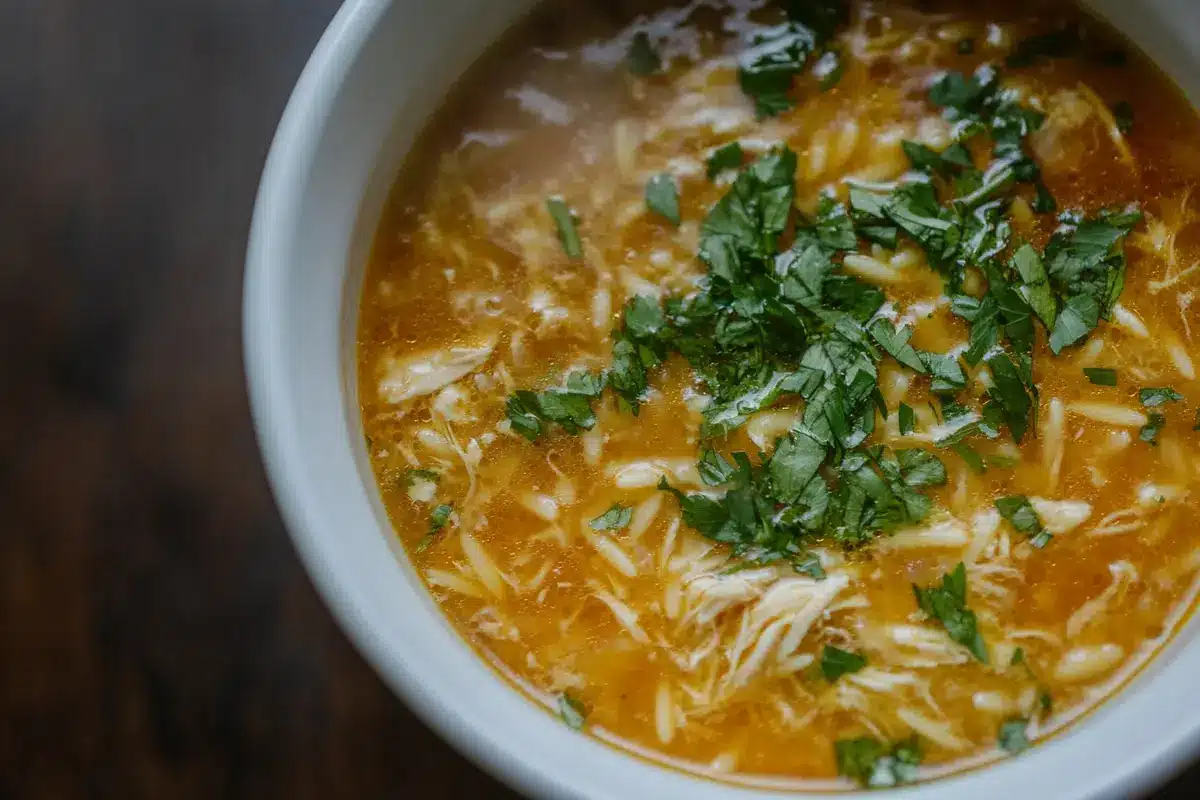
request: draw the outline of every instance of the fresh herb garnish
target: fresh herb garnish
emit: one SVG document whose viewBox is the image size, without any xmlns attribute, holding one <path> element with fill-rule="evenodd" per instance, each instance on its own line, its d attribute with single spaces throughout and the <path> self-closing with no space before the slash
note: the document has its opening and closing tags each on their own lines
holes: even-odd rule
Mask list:
<svg viewBox="0 0 1200 800">
<path fill-rule="evenodd" d="M 856 672 L 865 667 L 867 662 L 865 657 L 859 654 L 844 650 L 831 645 L 825 645 L 822 652 L 820 667 L 821 672 L 828 681 L 833 682 L 843 675 Z"/>
<path fill-rule="evenodd" d="M 435 483 L 439 482 L 440 476 L 436 471 L 422 468 L 410 468 L 405 470 L 405 482 L 407 486 L 412 486 L 413 483 L 419 480 Z"/>
<path fill-rule="evenodd" d="M 1032 545 L 1038 548 L 1042 548 L 1051 541 L 1052 536 L 1045 528 L 1040 518 L 1026 496 L 1022 495 L 1016 495 L 995 499 L 994 505 L 998 512 L 1019 532 L 1029 537 Z"/>
<path fill-rule="evenodd" d="M 559 238 L 565 252 L 570 259 L 577 260 L 582 259 L 582 246 L 573 213 L 564 201 L 559 198 L 549 198 L 546 203 L 547 208 L 555 224 Z"/>
<path fill-rule="evenodd" d="M 565 386 L 536 393 L 526 390 L 519 390 L 509 397 L 506 404 L 506 413 L 512 428 L 530 441 L 536 441 L 545 430 L 545 423 L 557 423 L 568 433 L 575 434 L 594 426 L 596 419 L 591 403 L 603 392 L 606 381 L 605 377 L 582 372 L 575 372 L 568 376 Z"/>
<path fill-rule="evenodd" d="M 581 701 L 569 692 L 563 692 L 558 699 L 558 713 L 563 722 L 574 730 L 581 730 L 585 725 L 588 711 Z"/>
<path fill-rule="evenodd" d="M 914 428 L 915 418 L 913 409 L 903 402 L 899 404 L 898 415 L 899 431 L 901 435 L 907 435 L 913 432 Z"/>
<path fill-rule="evenodd" d="M 627 66 L 630 72 L 639 76 L 648 76 L 660 71 L 662 67 L 662 62 L 652 43 L 648 34 L 643 31 L 638 31 L 633 38 L 627 56 Z"/>
<path fill-rule="evenodd" d="M 706 173 L 709 180 L 713 180 L 723 171 L 740 168 L 744 158 L 744 152 L 739 142 L 735 141 L 717 148 L 706 161 Z"/>
<path fill-rule="evenodd" d="M 940 621 L 953 641 L 963 645 L 982 663 L 987 664 L 989 660 L 987 647 L 978 629 L 975 614 L 967 608 L 967 578 L 965 564 L 960 561 L 955 569 L 943 576 L 940 586 L 921 587 L 913 585 L 914 594 L 920 608 L 929 616 Z"/>
<path fill-rule="evenodd" d="M 417 552 L 422 552 L 428 548 L 435 540 L 437 535 L 448 523 L 453 513 L 453 506 L 446 504 L 441 504 L 434 508 L 430 515 L 428 532 L 417 545 Z"/>
<path fill-rule="evenodd" d="M 1161 388 L 1143 388 L 1139 390 L 1139 399 L 1142 405 L 1148 408 L 1153 408 L 1161 406 L 1168 402 L 1176 402 L 1184 400 L 1183 396 L 1170 387 L 1163 387 Z"/>
<path fill-rule="evenodd" d="M 1014 755 L 1027 750 L 1030 746 L 1027 734 L 1029 720 L 1022 718 L 1010 718 L 1000 725 L 998 732 L 998 743 L 1001 749 Z"/>
<path fill-rule="evenodd" d="M 1114 387 L 1118 385 L 1118 379 L 1117 370 L 1110 368 L 1083 368 L 1083 372 L 1089 381 L 1094 385 L 1110 387 Z"/>
<path fill-rule="evenodd" d="M 774 116 L 793 107 L 796 103 L 790 95 L 794 79 L 804 71 L 812 54 L 823 47 L 846 18 L 847 10 L 840 0 L 820 0 L 820 2 L 791 4 L 788 22 L 765 29 L 756 35 L 739 59 L 739 82 L 744 92 L 754 100 L 756 111 L 760 117 Z M 832 86 L 841 74 L 841 60 L 833 50 L 827 50 L 819 63 L 818 77 L 824 89 Z"/>
<path fill-rule="evenodd" d="M 595 530 L 618 530 L 627 526 L 632 519 L 633 509 L 629 507 L 623 507 L 618 504 L 613 504 L 607 511 L 590 521 L 589 526 Z"/>
<path fill-rule="evenodd" d="M 865 736 L 860 738 L 839 740 L 835 742 L 835 755 L 839 773 L 864 787 L 877 788 L 891 787 L 911 782 L 916 778 L 921 756 L 919 744 L 915 737 L 889 747 L 873 737 Z"/>
<path fill-rule="evenodd" d="M 674 178 L 668 174 L 664 173 L 653 176 L 647 183 L 645 190 L 645 198 L 648 209 L 662 216 L 675 225 L 679 225 L 681 220 L 678 191 Z"/>
<path fill-rule="evenodd" d="M 1139 440 L 1153 445 L 1157 445 L 1157 437 L 1166 423 L 1166 418 L 1163 414 L 1157 413 L 1150 413 L 1148 416 L 1148 422 L 1139 429 Z"/>
</svg>

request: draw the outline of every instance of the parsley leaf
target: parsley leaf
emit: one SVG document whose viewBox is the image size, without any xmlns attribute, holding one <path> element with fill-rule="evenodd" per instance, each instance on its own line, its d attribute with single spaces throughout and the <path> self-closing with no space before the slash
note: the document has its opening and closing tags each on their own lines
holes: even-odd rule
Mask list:
<svg viewBox="0 0 1200 800">
<path fill-rule="evenodd" d="M 890 748 L 873 737 L 865 736 L 853 739 L 843 739 L 835 742 L 835 756 L 839 773 L 864 787 L 877 788 L 890 787 L 914 781 L 921 758 L 919 745 L 915 737 L 898 743 Z"/>
<path fill-rule="evenodd" d="M 568 692 L 563 692 L 558 699 L 558 712 L 560 717 L 566 725 L 574 730 L 579 730 L 583 728 L 586 722 L 587 710 L 580 700 Z"/>
<path fill-rule="evenodd" d="M 1089 381 L 1094 385 L 1110 387 L 1114 387 L 1118 385 L 1118 379 L 1117 370 L 1110 368 L 1088 368 L 1084 367 L 1083 372 Z"/>
<path fill-rule="evenodd" d="M 903 402 L 899 404 L 898 413 L 899 431 L 901 435 L 907 435 L 914 430 L 915 415 L 912 408 Z"/>
<path fill-rule="evenodd" d="M 768 473 L 776 498 L 782 502 L 792 504 L 798 501 L 826 458 L 826 449 L 824 445 L 802 431 L 796 431 L 780 441 L 768 463 Z"/>
<path fill-rule="evenodd" d="M 663 173 L 654 176 L 646 183 L 645 196 L 647 206 L 650 210 L 659 214 L 675 225 L 679 225 L 681 220 L 679 204 L 678 190 L 674 179 L 669 174 Z"/>
<path fill-rule="evenodd" d="M 996 499 L 993 504 L 1003 518 L 1009 521 L 1013 528 L 1029 537 L 1034 547 L 1041 548 L 1048 544 L 1052 536 L 1045 528 L 1040 518 L 1026 496 L 1022 495 L 1015 495 Z"/>
<path fill-rule="evenodd" d="M 405 482 L 407 486 L 412 486 L 414 482 L 420 480 L 428 482 L 437 483 L 440 478 L 439 473 L 433 470 L 420 468 L 410 468 L 405 470 Z"/>
<path fill-rule="evenodd" d="M 706 485 L 713 486 L 722 485 L 729 482 L 735 474 L 735 470 L 723 456 L 715 450 L 707 448 L 701 451 L 698 466 L 698 470 L 702 480 Z"/>
<path fill-rule="evenodd" d="M 441 504 L 434 508 L 430 515 L 429 524 L 429 530 L 427 534 L 417 545 L 417 552 L 424 552 L 435 540 L 437 535 L 446 525 L 449 521 L 453 513 L 453 507 L 448 504 Z"/>
<path fill-rule="evenodd" d="M 661 58 L 654 48 L 648 34 L 643 31 L 639 31 L 633 37 L 627 57 L 627 66 L 631 73 L 640 76 L 648 76 L 660 71 L 662 67 Z"/>
<path fill-rule="evenodd" d="M 963 645 L 982 663 L 987 664 L 989 659 L 986 644 L 978 630 L 975 614 L 966 607 L 967 578 L 965 565 L 960 561 L 956 568 L 943 576 L 940 586 L 920 587 L 913 585 L 914 594 L 920 608 L 931 617 L 940 621 L 953 641 Z"/>
<path fill-rule="evenodd" d="M 822 652 L 820 667 L 822 673 L 827 680 L 831 682 L 835 681 L 844 674 L 857 672 L 867 665 L 867 660 L 863 655 L 840 649 L 831 645 L 825 645 Z"/>
<path fill-rule="evenodd" d="M 815 32 L 803 25 L 790 22 L 766 29 L 756 37 L 751 47 L 744 51 L 739 58 L 739 82 L 744 92 L 754 100 L 757 114 L 760 118 L 774 116 L 795 106 L 790 94 L 793 79 L 803 71 L 809 57 L 817 45 Z"/>
<path fill-rule="evenodd" d="M 539 393 L 519 389 L 506 400 L 506 413 L 513 429 L 530 441 L 536 441 L 545 430 L 545 423 L 556 423 L 571 435 L 594 427 L 596 420 L 591 404 L 601 393 L 606 383 L 605 377 L 577 371 L 568 376 L 564 387 L 555 387 Z"/>
<path fill-rule="evenodd" d="M 754 99 L 758 117 L 774 116 L 794 106 L 794 100 L 789 96 L 794 78 L 803 72 L 812 54 L 823 47 L 847 17 L 847 7 L 837 0 L 822 0 L 818 2 L 792 3 L 789 8 L 789 22 L 762 30 L 739 58 L 739 82 L 744 92 Z M 822 90 L 830 89 L 840 78 L 844 65 L 836 51 L 827 49 L 813 69 Z"/>
<path fill-rule="evenodd" d="M 1166 423 L 1166 417 L 1159 413 L 1150 413 L 1148 416 L 1148 422 L 1139 429 L 1139 439 L 1152 445 L 1157 445 L 1157 437 Z"/>
<path fill-rule="evenodd" d="M 1057 305 L 1040 254 L 1026 242 L 1014 253 L 1011 264 L 1020 276 L 1023 282 L 1020 288 L 1020 294 L 1049 330 L 1054 324 L 1057 316 Z"/>
<path fill-rule="evenodd" d="M 869 326 L 868 331 L 876 342 L 890 355 L 900 363 L 913 369 L 922 374 L 927 373 L 927 368 L 915 348 L 908 344 L 913 332 L 910 328 L 895 329 L 890 321 L 880 316 Z"/>
<path fill-rule="evenodd" d="M 1152 408 L 1161 406 L 1168 402 L 1176 402 L 1184 400 L 1183 396 L 1170 387 L 1164 387 L 1162 388 L 1143 388 L 1139 390 L 1139 398 L 1142 405 L 1148 408 Z"/>
<path fill-rule="evenodd" d="M 551 198 L 546 201 L 547 208 L 556 226 L 559 238 L 565 252 L 570 259 L 577 260 L 582 259 L 582 244 L 577 230 L 575 216 L 565 202 L 559 198 Z"/>
<path fill-rule="evenodd" d="M 932 378 L 931 391 L 937 394 L 953 394 L 966 387 L 966 376 L 956 357 L 948 354 L 942 354 L 920 351 L 919 356 Z"/>
<path fill-rule="evenodd" d="M 720 147 L 713 151 L 706 162 L 706 173 L 709 180 L 714 180 L 722 171 L 741 168 L 744 157 L 744 152 L 739 142 L 735 141 Z"/>
<path fill-rule="evenodd" d="M 1011 718 L 1000 725 L 998 733 L 998 745 L 1005 751 L 1014 755 L 1027 750 L 1030 746 L 1027 734 L 1028 720 L 1021 718 Z"/>
<path fill-rule="evenodd" d="M 613 504 L 607 511 L 590 521 L 589 526 L 595 530 L 618 530 L 627 526 L 632 519 L 633 511 L 632 507 L 623 507 L 618 504 Z"/>
</svg>

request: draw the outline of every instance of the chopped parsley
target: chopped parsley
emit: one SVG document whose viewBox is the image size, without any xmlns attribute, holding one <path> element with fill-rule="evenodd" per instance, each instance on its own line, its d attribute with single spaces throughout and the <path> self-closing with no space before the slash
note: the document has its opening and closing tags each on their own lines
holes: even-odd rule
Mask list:
<svg viewBox="0 0 1200 800">
<path fill-rule="evenodd" d="M 709 180 L 713 180 L 724 171 L 739 169 L 742 165 L 744 157 L 744 152 L 739 142 L 735 141 L 720 147 L 713 151 L 706 162 L 706 173 Z"/>
<path fill-rule="evenodd" d="M 764 29 L 753 37 L 749 47 L 739 56 L 739 83 L 744 92 L 752 98 L 759 118 L 774 116 L 793 107 L 795 102 L 791 95 L 794 79 L 804 72 L 812 55 L 819 50 L 825 51 L 813 67 L 822 89 L 828 89 L 837 82 L 844 67 L 836 51 L 824 47 L 847 16 L 847 9 L 840 0 L 818 0 L 814 2 L 791 3 L 788 22 Z"/>
<path fill-rule="evenodd" d="M 1094 385 L 1109 387 L 1114 387 L 1118 385 L 1118 379 L 1117 370 L 1110 368 L 1083 368 L 1083 372 L 1089 381 Z"/>
<path fill-rule="evenodd" d="M 899 404 L 898 415 L 899 433 L 902 435 L 907 435 L 913 432 L 915 419 L 913 409 L 903 402 Z"/>
<path fill-rule="evenodd" d="M 440 478 L 439 474 L 433 470 L 421 468 L 410 468 L 405 470 L 405 482 L 407 486 L 412 486 L 415 481 L 423 481 L 437 483 Z"/>
<path fill-rule="evenodd" d="M 590 521 L 589 526 L 595 530 L 619 530 L 629 525 L 633 514 L 633 509 L 629 507 L 623 507 L 618 504 L 614 504 L 607 511 Z"/>
<path fill-rule="evenodd" d="M 582 244 L 577 230 L 575 216 L 565 202 L 559 198 L 551 198 L 546 201 L 547 208 L 555 224 L 559 238 L 565 252 L 570 259 L 577 260 L 582 259 Z"/>
<path fill-rule="evenodd" d="M 1023 718 L 1011 718 L 1000 724 L 998 732 L 998 744 L 1001 749 L 1013 755 L 1023 752 L 1030 747 L 1027 732 L 1029 721 Z"/>
<path fill-rule="evenodd" d="M 1163 387 L 1161 388 L 1143 388 L 1139 390 L 1139 399 L 1142 405 L 1148 408 L 1155 408 L 1163 405 L 1168 402 L 1178 402 L 1184 400 L 1183 396 L 1170 387 Z"/>
<path fill-rule="evenodd" d="M 825 645 L 822 652 L 820 664 L 820 669 L 825 678 L 831 682 L 836 681 L 841 675 L 857 672 L 867 665 L 866 657 L 859 654 L 844 650 L 831 645 Z"/>
<path fill-rule="evenodd" d="M 1052 536 L 1045 528 L 1038 515 L 1026 496 L 1022 495 L 1017 495 L 995 499 L 994 505 L 998 512 L 1019 532 L 1029 537 L 1032 545 L 1038 548 L 1042 548 L 1051 541 Z"/>
<path fill-rule="evenodd" d="M 1139 440 L 1153 445 L 1157 445 L 1157 437 L 1166 423 L 1166 418 L 1163 414 L 1151 412 L 1148 416 L 1148 422 L 1139 429 Z"/>
<path fill-rule="evenodd" d="M 575 434 L 595 426 L 596 418 L 591 404 L 602 392 L 606 383 L 606 377 L 582 372 L 575 372 L 568 376 L 565 386 L 536 393 L 526 390 L 519 390 L 509 397 L 506 403 L 506 413 L 512 429 L 531 441 L 535 441 L 545 432 L 547 423 L 556 423 L 569 433 Z"/>
<path fill-rule="evenodd" d="M 875 738 L 865 736 L 860 738 L 839 740 L 835 742 L 835 756 L 839 773 L 864 787 L 875 788 L 891 787 L 912 782 L 916 777 L 921 758 L 919 743 L 914 737 L 889 746 Z"/>
<path fill-rule="evenodd" d="M 914 584 L 913 589 L 918 605 L 928 616 L 941 622 L 952 640 L 963 645 L 982 663 L 987 664 L 989 660 L 987 647 L 979 631 L 975 614 L 967 608 L 967 580 L 965 564 L 960 561 L 955 569 L 943 576 L 940 586 L 919 587 Z"/>
<path fill-rule="evenodd" d="M 662 62 L 647 33 L 639 30 L 633 37 L 626 59 L 627 67 L 632 74 L 645 77 L 657 73 L 662 69 Z"/>
<path fill-rule="evenodd" d="M 428 532 L 417 545 L 417 552 L 422 552 L 432 545 L 436 538 L 436 536 L 448 523 L 453 513 L 453 507 L 448 504 L 441 504 L 434 508 L 430 515 Z"/>
<path fill-rule="evenodd" d="M 575 730 L 581 730 L 585 725 L 588 711 L 581 701 L 569 692 L 564 692 L 559 696 L 557 705 L 559 716 L 567 726 Z"/>
<path fill-rule="evenodd" d="M 678 191 L 674 178 L 665 172 L 654 176 L 647 183 L 645 190 L 645 198 L 648 209 L 662 216 L 675 225 L 679 225 L 681 220 Z"/>
</svg>

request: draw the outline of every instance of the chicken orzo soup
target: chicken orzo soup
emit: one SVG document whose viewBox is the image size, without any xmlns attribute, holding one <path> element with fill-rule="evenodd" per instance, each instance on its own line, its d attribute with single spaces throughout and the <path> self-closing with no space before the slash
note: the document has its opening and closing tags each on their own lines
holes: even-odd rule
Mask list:
<svg viewBox="0 0 1200 800">
<path fill-rule="evenodd" d="M 359 393 L 370 458 L 395 529 L 448 618 L 495 666 L 574 727 L 650 756 L 730 780 L 893 785 L 1021 753 L 1106 699 L 1169 638 L 1191 607 L 1200 554 L 1195 496 L 1200 475 L 1195 293 L 1200 284 L 1200 123 L 1181 95 L 1143 56 L 1072 5 L 909 2 L 697 2 L 686 5 L 568 3 L 541 8 L 467 76 L 404 169 L 380 225 L 363 293 L 359 327 Z"/>
</svg>

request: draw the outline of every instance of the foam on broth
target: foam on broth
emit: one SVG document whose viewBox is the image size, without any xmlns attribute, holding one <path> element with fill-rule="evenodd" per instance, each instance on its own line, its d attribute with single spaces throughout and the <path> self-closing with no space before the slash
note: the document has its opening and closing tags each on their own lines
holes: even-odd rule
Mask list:
<svg viewBox="0 0 1200 800">
<path fill-rule="evenodd" d="M 1095 210 L 1137 202 L 1145 216 L 1124 243 L 1129 272 L 1118 305 L 1085 341 L 1052 357 L 1040 328 L 1035 348 L 1036 424 L 1018 445 L 1007 434 L 977 444 L 986 472 L 932 442 L 940 420 L 928 382 L 886 356 L 878 364 L 880 390 L 891 415 L 878 418 L 871 442 L 936 451 L 948 471 L 927 518 L 853 549 L 818 541 L 823 580 L 774 563 L 733 569 L 729 548 L 683 525 L 677 500 L 656 488 L 661 477 L 685 491 L 707 490 L 696 471 L 705 388 L 679 355 L 652 373 L 646 402 L 634 417 L 608 392 L 595 403 L 596 425 L 576 436 L 555 428 L 532 444 L 511 430 L 504 403 L 515 389 L 555 387 L 570 370 L 605 370 L 627 300 L 694 293 L 707 268 L 696 256 L 704 216 L 729 188 L 733 172 L 709 181 L 704 163 L 715 148 L 738 140 L 750 159 L 784 143 L 797 154 L 796 207 L 811 216 L 823 190 L 846 199 L 846 180 L 893 181 L 911 170 L 904 139 L 944 149 L 953 131 L 925 90 L 937 73 L 1003 61 L 1024 38 L 1082 19 L 1074 7 L 1013 4 L 999 11 L 964 3 L 857 2 L 835 41 L 846 68 L 831 90 L 802 77 L 793 88 L 797 108 L 762 120 L 738 84 L 736 53 L 776 12 L 732 3 L 658 7 L 638 3 L 546 6 L 469 73 L 404 169 L 383 216 L 364 287 L 359 324 L 359 394 L 373 468 L 395 529 L 442 608 L 469 641 L 543 698 L 571 697 L 586 713 L 586 726 L 610 739 L 722 774 L 818 780 L 837 776 L 834 742 L 865 735 L 890 743 L 918 736 L 927 775 L 1000 756 L 997 732 L 1006 721 L 1024 719 L 1034 743 L 1102 701 L 1168 637 L 1190 606 L 1200 555 L 1194 493 L 1199 479 L 1194 293 L 1200 285 L 1200 121 L 1173 86 L 1138 53 L 1114 64 L 1118 41 L 1089 19 L 1089 53 L 1004 70 L 1003 81 L 1047 118 L 1028 143 L 1059 209 Z M 918 245 L 904 237 L 893 251 L 862 241 L 843 268 L 883 287 L 896 323 L 912 327 L 914 347 L 961 355 L 970 327 L 949 309 L 942 280 Z M 932 585 L 960 561 L 966 565 L 969 599 L 991 658 L 984 665 L 916 607 L 912 585 Z M 804 401 L 789 394 L 730 434 L 721 449 L 767 454 L 803 413 Z M 1042 249 L 1059 223 L 1055 214 L 1031 211 L 1032 193 L 1020 189 L 1006 212 L 1016 235 Z M 1026 495 L 1054 539 L 1038 549 L 995 512 L 994 498 Z M 678 183 L 682 223 L 675 227 L 646 209 L 645 182 L 666 171 Z M 584 257 L 568 258 L 545 206 L 547 197 L 562 197 L 577 215 Z M 638 30 L 649 31 L 667 70 L 649 78 L 629 74 L 625 57 Z M 868 666 L 831 681 L 818 670 L 826 644 L 863 655 Z M 633 511 L 625 527 L 601 531 L 588 524 L 614 505 Z M 1137 390 L 1168 385 L 1185 399 L 1147 409 Z M 970 367 L 962 398 L 978 398 L 989 386 L 988 371 Z M 915 432 L 901 436 L 894 411 L 902 401 L 915 411 Z M 1110 109 L 1124 100 L 1134 109 L 1134 125 L 1122 134 Z M 1090 383 L 1083 368 L 1116 369 L 1116 388 Z M 1167 418 L 1153 445 L 1140 439 L 1141 428 L 1159 411 Z M 449 514 L 429 537 L 433 513 Z"/>
</svg>

